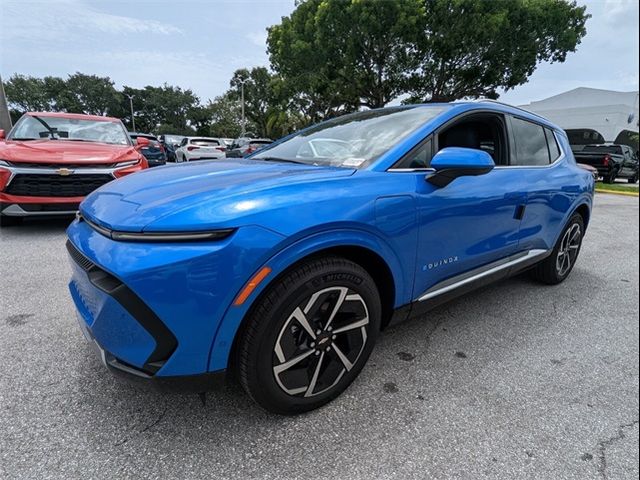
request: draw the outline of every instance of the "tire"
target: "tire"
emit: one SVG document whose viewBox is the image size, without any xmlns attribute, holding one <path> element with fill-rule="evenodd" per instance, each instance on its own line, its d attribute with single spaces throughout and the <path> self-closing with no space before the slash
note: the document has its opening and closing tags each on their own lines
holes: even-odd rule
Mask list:
<svg viewBox="0 0 640 480">
<path fill-rule="evenodd" d="M 628 183 L 630 184 L 634 184 L 638 182 L 638 175 L 636 175 L 628 179 Z"/>
<path fill-rule="evenodd" d="M 584 222 L 581 214 L 574 214 L 570 219 L 567 225 L 560 236 L 551 255 L 534 267 L 531 272 L 533 277 L 540 282 L 550 285 L 555 285 L 564 281 L 569 275 L 574 267 L 580 252 L 584 235 Z"/>
<path fill-rule="evenodd" d="M 378 292 L 374 281 L 362 267 L 344 258 L 331 256 L 307 261 L 296 267 L 267 288 L 250 311 L 241 330 L 236 349 L 235 369 L 239 382 L 250 397 L 265 410 L 279 414 L 292 415 L 315 409 L 331 401 L 343 392 L 357 376 L 367 361 L 380 330 L 381 308 Z"/>
<path fill-rule="evenodd" d="M 613 184 L 615 181 L 616 176 L 615 172 L 611 172 L 609 175 L 603 176 L 603 183 L 608 184 Z"/>
<path fill-rule="evenodd" d="M 23 217 L 8 216 L 4 215 L 0 215 L 0 227 L 4 227 L 17 226 L 21 225 L 23 221 Z"/>
</svg>

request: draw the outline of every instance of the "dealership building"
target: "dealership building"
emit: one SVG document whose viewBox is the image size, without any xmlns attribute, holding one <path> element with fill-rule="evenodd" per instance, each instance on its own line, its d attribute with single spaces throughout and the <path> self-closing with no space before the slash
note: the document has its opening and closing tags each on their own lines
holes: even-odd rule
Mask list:
<svg viewBox="0 0 640 480">
<path fill-rule="evenodd" d="M 638 150 L 639 100 L 638 91 L 623 92 L 581 87 L 520 107 L 550 119 L 566 130 L 572 145 L 611 142 L 629 145 Z"/>
</svg>

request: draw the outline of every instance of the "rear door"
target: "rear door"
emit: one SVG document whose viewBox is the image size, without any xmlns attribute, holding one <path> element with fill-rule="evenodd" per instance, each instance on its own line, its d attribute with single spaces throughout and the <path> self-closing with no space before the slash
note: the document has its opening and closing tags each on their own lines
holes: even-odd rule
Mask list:
<svg viewBox="0 0 640 480">
<path fill-rule="evenodd" d="M 549 250 L 553 248 L 556 238 L 563 226 L 567 214 L 581 190 L 579 179 L 574 169 L 569 168 L 572 157 L 564 152 L 570 152 L 568 140 L 559 132 L 525 118 L 510 116 L 510 134 L 514 148 L 511 165 L 502 168 L 516 173 L 511 177 L 518 190 L 527 192 L 526 206 L 521 219 L 519 250 Z"/>
</svg>

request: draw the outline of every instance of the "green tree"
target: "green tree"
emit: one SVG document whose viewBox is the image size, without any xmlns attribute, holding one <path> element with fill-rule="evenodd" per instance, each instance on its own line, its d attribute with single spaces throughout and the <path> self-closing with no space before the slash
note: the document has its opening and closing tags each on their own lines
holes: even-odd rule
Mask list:
<svg viewBox="0 0 640 480">
<path fill-rule="evenodd" d="M 240 105 L 234 94 L 228 92 L 223 95 L 217 97 L 207 105 L 210 121 L 211 121 L 209 135 L 214 137 L 235 138 L 239 137 L 242 131 L 241 118 L 241 110 Z M 250 130 L 256 128 L 252 125 L 248 125 L 246 129 Z"/>
<path fill-rule="evenodd" d="M 382 0 L 378 1 L 356 0 L 309 0 L 300 3 L 291 15 L 282 19 L 282 24 L 269 28 L 268 47 L 272 67 L 302 96 L 301 103 L 307 103 L 306 111 L 313 120 L 356 109 L 360 106 L 380 107 L 402 94 L 406 75 L 415 65 L 414 55 L 420 23 L 424 11 L 421 0 Z"/>
<path fill-rule="evenodd" d="M 273 109 L 282 109 L 286 108 L 284 101 L 280 96 L 282 90 L 280 86 L 281 79 L 275 75 L 271 74 L 266 67 L 256 67 L 250 70 L 246 69 L 236 70 L 230 82 L 229 98 L 236 101 L 241 102 L 242 92 L 242 83 L 244 82 L 245 117 L 252 123 L 256 130 L 250 133 L 259 136 L 266 136 L 268 117 Z M 249 124 L 245 131 L 250 132 Z"/>
<path fill-rule="evenodd" d="M 574 52 L 586 33 L 586 21 L 590 18 L 585 7 L 562 0 L 506 0 L 496 1 L 474 0 L 426 0 L 416 56 L 420 64 L 408 81 L 407 90 L 411 97 L 407 102 L 446 102 L 466 97 L 480 97 L 497 98 L 499 89 L 508 90 L 525 83 L 540 62 L 563 62 L 569 52 Z"/>
<path fill-rule="evenodd" d="M 55 98 L 56 108 L 63 111 L 98 115 L 112 115 L 117 116 L 120 112 L 121 95 L 117 91 L 112 80 L 108 77 L 101 77 L 94 75 L 88 75 L 77 72 L 71 76 L 64 82 L 64 86 L 58 93 Z"/>
<path fill-rule="evenodd" d="M 125 86 L 122 91 L 120 108 L 124 111 L 122 118 L 128 128 L 132 128 L 129 99 L 127 95 L 132 95 L 136 127 L 137 131 L 148 132 L 155 132 L 162 126 L 166 133 L 171 133 L 191 135 L 196 132 L 190 120 L 192 115 L 199 128 L 202 121 L 200 100 L 190 89 L 185 90 L 165 84 L 160 87 L 149 86 L 139 89 Z"/>
<path fill-rule="evenodd" d="M 28 111 L 57 111 L 59 108 L 55 101 L 59 94 L 64 88 L 64 80 L 58 77 L 49 76 L 41 78 L 16 74 L 9 78 L 5 83 L 5 92 L 10 109 L 13 117 L 18 117 Z"/>
</svg>

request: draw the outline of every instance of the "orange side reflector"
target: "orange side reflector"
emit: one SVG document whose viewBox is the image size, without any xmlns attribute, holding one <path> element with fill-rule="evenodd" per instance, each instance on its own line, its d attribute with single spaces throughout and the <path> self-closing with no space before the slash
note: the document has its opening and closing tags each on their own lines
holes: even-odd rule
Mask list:
<svg viewBox="0 0 640 480">
<path fill-rule="evenodd" d="M 242 305 L 260 283 L 270 274 L 272 270 L 268 267 L 264 267 L 249 281 L 234 301 L 234 306 L 238 306 Z"/>
</svg>

